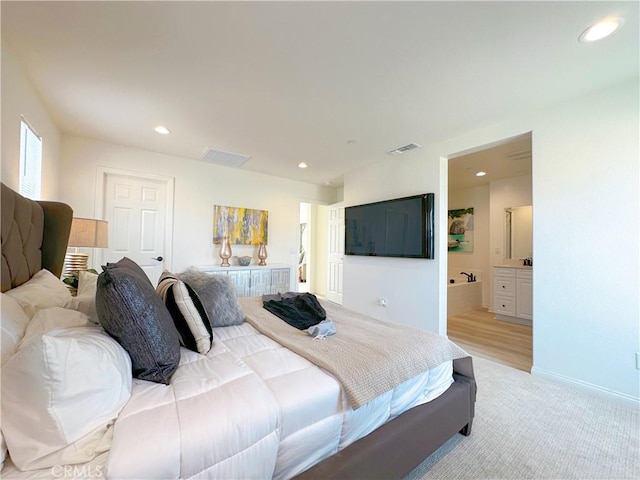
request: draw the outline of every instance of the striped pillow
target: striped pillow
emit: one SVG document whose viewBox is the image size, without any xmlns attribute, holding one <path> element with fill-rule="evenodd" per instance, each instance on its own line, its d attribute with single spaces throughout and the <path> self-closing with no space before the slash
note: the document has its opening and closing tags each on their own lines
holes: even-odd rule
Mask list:
<svg viewBox="0 0 640 480">
<path fill-rule="evenodd" d="M 160 278 L 156 291 L 167 307 L 172 317 L 180 338 L 181 345 L 200 354 L 207 354 L 213 345 L 212 329 L 206 312 L 197 294 L 190 287 L 168 271 L 164 271 Z"/>
</svg>

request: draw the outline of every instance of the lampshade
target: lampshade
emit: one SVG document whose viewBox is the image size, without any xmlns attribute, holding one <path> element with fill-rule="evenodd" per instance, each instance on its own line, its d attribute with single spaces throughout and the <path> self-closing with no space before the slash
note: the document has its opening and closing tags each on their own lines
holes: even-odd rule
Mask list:
<svg viewBox="0 0 640 480">
<path fill-rule="evenodd" d="M 98 248 L 104 248 L 108 247 L 108 222 L 103 220 L 81 218 L 73 217 L 68 246 L 73 247 Z"/>
<path fill-rule="evenodd" d="M 73 217 L 68 245 L 70 247 L 76 247 L 76 251 L 67 253 L 65 257 L 63 273 L 63 277 L 72 277 L 75 272 L 88 270 L 88 253 L 78 253 L 77 247 L 92 248 L 104 248 L 108 247 L 108 222 L 103 220 L 81 218 Z M 75 288 L 71 288 L 72 292 L 75 292 Z"/>
</svg>

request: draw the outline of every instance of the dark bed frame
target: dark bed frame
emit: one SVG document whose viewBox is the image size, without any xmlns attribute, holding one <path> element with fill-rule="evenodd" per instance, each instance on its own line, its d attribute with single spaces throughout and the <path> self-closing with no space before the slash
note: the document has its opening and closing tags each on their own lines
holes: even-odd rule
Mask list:
<svg viewBox="0 0 640 480">
<path fill-rule="evenodd" d="M 428 403 L 413 408 L 380 427 L 376 430 L 296 477 L 298 479 L 318 480 L 323 479 L 397 479 L 403 477 L 457 433 L 467 436 L 470 434 L 474 413 L 476 393 L 476 385 L 471 357 L 454 360 L 454 383 L 442 395 Z"/>
<path fill-rule="evenodd" d="M 454 382 L 447 391 L 431 402 L 411 409 L 296 477 L 300 479 L 391 479 L 400 478 L 408 473 L 453 436 L 460 433 L 466 436 L 470 434 L 474 414 L 476 387 L 471 356 L 453 361 Z M 2 184 L 2 215 L 1 220 L 2 260 L 1 283 L 3 292 L 22 284 L 44 267 L 57 276 L 61 275 L 72 218 L 72 209 L 67 205 L 56 202 L 38 202 L 27 199 Z"/>
</svg>

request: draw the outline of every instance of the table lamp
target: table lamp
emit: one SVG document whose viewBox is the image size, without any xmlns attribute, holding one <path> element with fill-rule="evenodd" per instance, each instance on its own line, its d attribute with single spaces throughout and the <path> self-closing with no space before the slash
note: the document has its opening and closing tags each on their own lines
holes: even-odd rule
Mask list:
<svg viewBox="0 0 640 480">
<path fill-rule="evenodd" d="M 72 276 L 74 271 L 88 270 L 88 254 L 78 252 L 78 247 L 89 248 L 104 248 L 108 247 L 108 222 L 103 220 L 73 217 L 68 245 L 68 247 L 75 247 L 75 252 L 66 254 L 64 265 L 63 276 L 67 277 Z"/>
</svg>

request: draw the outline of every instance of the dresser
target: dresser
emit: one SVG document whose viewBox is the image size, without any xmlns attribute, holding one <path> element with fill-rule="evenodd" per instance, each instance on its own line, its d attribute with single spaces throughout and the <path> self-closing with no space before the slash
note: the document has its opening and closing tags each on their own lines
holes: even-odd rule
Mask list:
<svg viewBox="0 0 640 480">
<path fill-rule="evenodd" d="M 238 297 L 257 296 L 261 296 L 265 294 L 271 294 L 290 291 L 290 266 L 283 264 L 272 264 L 274 265 L 260 266 L 255 265 L 223 267 L 219 266 L 203 266 L 198 268 L 202 271 L 214 275 L 228 275 L 232 280 Z"/>
<path fill-rule="evenodd" d="M 532 325 L 533 314 L 532 291 L 532 267 L 504 266 L 496 266 L 493 270 L 493 309 L 497 319 L 528 325 Z"/>
</svg>

